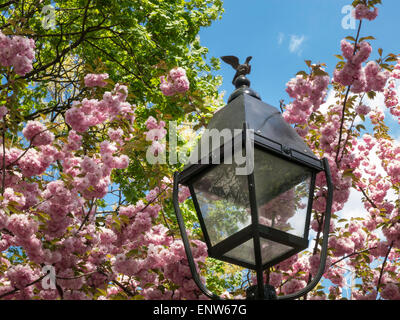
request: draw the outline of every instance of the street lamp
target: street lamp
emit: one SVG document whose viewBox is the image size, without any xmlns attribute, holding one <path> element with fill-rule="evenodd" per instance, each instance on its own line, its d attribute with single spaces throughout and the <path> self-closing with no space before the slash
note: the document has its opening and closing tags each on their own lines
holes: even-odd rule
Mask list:
<svg viewBox="0 0 400 320">
<path fill-rule="evenodd" d="M 328 161 L 318 159 L 292 126 L 286 123 L 277 109 L 263 102 L 258 94 L 250 88 L 250 81 L 244 76 L 250 72 L 247 60 L 248 69 L 237 64 L 234 82 L 236 89 L 229 98 L 227 105 L 215 113 L 199 142 L 197 150 L 201 155 L 184 168 L 182 172 L 176 172 L 174 176 L 173 202 L 185 250 L 194 280 L 204 294 L 213 299 L 221 298 L 209 291 L 201 281 L 196 269 L 178 202 L 179 183 L 189 187 L 192 198 L 208 250 L 210 257 L 257 271 L 257 285 L 247 289 L 247 299 L 292 299 L 302 296 L 313 288 L 319 281 L 325 268 L 332 196 L 332 185 Z M 323 239 L 319 269 L 315 277 L 303 290 L 290 295 L 276 297 L 274 288 L 263 283 L 263 274 L 264 270 L 307 248 L 316 176 L 320 171 L 325 173 L 327 184 L 327 198 L 324 219 Z"/>
</svg>

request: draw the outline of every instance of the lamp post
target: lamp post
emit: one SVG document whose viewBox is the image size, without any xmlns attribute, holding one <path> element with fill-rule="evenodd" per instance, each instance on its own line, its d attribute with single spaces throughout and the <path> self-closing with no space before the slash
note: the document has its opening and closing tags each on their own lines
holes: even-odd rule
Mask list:
<svg viewBox="0 0 400 320">
<path fill-rule="evenodd" d="M 277 109 L 263 102 L 258 94 L 250 88 L 250 82 L 245 76 L 251 71 L 247 60 L 245 65 L 233 64 L 237 72 L 234 81 L 236 89 L 229 98 L 227 105 L 215 113 L 207 128 L 207 133 L 202 136 L 198 144 L 198 151 L 202 155 L 174 175 L 173 202 L 181 234 L 193 279 L 205 295 L 213 299 L 221 298 L 209 291 L 201 281 L 196 269 L 178 202 L 179 183 L 189 187 L 194 204 L 210 257 L 224 261 L 256 271 L 258 284 L 249 288 L 246 292 L 248 299 L 292 299 L 300 297 L 312 289 L 319 281 L 325 268 L 333 189 L 328 161 L 318 159 L 294 129 L 286 123 Z M 325 172 L 327 184 L 327 196 L 320 264 L 316 277 L 302 290 L 290 295 L 277 297 L 274 288 L 263 283 L 263 274 L 264 270 L 307 248 L 316 174 Z M 220 134 L 215 140 L 215 132 Z"/>
</svg>

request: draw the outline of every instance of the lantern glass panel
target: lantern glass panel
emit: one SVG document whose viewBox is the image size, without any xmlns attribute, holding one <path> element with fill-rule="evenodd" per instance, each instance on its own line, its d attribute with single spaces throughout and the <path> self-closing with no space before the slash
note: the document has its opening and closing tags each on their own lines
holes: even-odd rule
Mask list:
<svg viewBox="0 0 400 320">
<path fill-rule="evenodd" d="M 248 187 L 248 178 L 244 175 L 236 175 L 236 164 L 220 164 L 213 167 L 208 171 L 199 179 L 193 183 L 193 187 L 205 226 L 212 246 L 234 234 L 250 224 L 251 222 L 251 216 Z"/>
<path fill-rule="evenodd" d="M 261 255 L 261 260 L 263 265 L 270 261 L 285 254 L 293 249 L 292 247 L 269 240 L 261 238 L 260 237 Z M 255 261 L 254 240 L 250 239 L 237 247 L 228 252 L 224 254 L 224 256 L 255 265 Z"/>
<path fill-rule="evenodd" d="M 311 171 L 307 168 L 262 151 L 256 148 L 255 151 L 255 161 L 254 174 L 259 223 L 300 237 L 304 237 L 305 227 L 307 216 L 307 209 L 310 191 Z"/>
</svg>

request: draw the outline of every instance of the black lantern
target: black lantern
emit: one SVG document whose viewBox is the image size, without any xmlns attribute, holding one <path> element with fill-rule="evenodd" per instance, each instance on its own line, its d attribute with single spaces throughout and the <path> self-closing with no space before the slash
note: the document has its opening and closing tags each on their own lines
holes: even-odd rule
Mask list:
<svg viewBox="0 0 400 320">
<path fill-rule="evenodd" d="M 178 202 L 178 188 L 179 184 L 189 187 L 194 204 L 210 257 L 254 270 L 257 274 L 257 286 L 250 287 L 247 292 L 247 299 L 277 299 L 273 287 L 263 284 L 263 274 L 264 270 L 307 248 L 316 174 L 325 171 L 328 189 L 324 222 L 324 232 L 319 271 L 309 285 L 298 293 L 278 298 L 283 299 L 297 298 L 309 291 L 317 284 L 323 273 L 326 258 L 332 196 L 332 186 L 328 162 L 317 158 L 292 126 L 286 123 L 277 109 L 261 101 L 259 95 L 250 88 L 250 82 L 245 76 L 249 71 L 235 76 L 234 82 L 236 89 L 229 98 L 227 105 L 215 113 L 198 144 L 197 152 L 198 161 L 194 161 L 174 176 L 174 205 L 184 245 L 193 277 L 200 289 L 210 298 L 220 298 L 208 290 L 201 282 L 196 270 Z"/>
</svg>

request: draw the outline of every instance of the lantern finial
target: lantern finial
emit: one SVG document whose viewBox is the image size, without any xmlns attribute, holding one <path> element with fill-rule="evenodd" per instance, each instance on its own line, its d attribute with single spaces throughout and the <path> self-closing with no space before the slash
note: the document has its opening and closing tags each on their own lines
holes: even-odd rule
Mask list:
<svg viewBox="0 0 400 320">
<path fill-rule="evenodd" d="M 237 78 L 240 76 L 244 76 L 251 73 L 251 66 L 249 63 L 252 58 L 252 56 L 250 56 L 246 58 L 245 63 L 241 64 L 239 63 L 239 59 L 235 56 L 222 56 L 221 59 L 228 64 L 230 64 L 236 72 L 236 73 L 232 81 L 232 82 L 237 89 L 240 85 L 239 86 L 235 83 Z"/>
</svg>

